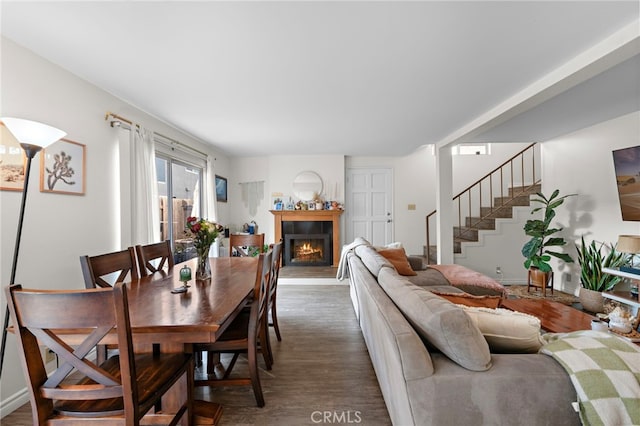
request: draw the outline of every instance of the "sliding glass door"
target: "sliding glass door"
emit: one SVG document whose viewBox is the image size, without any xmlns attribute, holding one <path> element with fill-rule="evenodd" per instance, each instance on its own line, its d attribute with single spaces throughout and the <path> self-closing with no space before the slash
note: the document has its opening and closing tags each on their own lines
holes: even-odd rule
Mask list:
<svg viewBox="0 0 640 426">
<path fill-rule="evenodd" d="M 158 179 L 158 192 L 160 199 L 160 214 L 161 240 L 170 239 L 174 250 L 174 257 L 177 263 L 196 256 L 192 238 L 185 230 L 186 218 L 190 216 L 202 217 L 202 192 L 203 168 L 195 166 L 168 156 L 158 155 L 156 159 L 156 167 Z"/>
</svg>

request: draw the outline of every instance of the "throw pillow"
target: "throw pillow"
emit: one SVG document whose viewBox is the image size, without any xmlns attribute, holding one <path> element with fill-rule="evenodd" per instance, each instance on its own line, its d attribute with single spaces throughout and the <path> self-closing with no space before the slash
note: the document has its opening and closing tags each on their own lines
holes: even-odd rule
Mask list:
<svg viewBox="0 0 640 426">
<path fill-rule="evenodd" d="M 400 275 L 411 276 L 417 274 L 411 267 L 406 255 L 404 248 L 390 248 L 388 249 L 379 249 L 378 252 L 388 260 L 395 268 Z"/>
<path fill-rule="evenodd" d="M 463 367 L 473 371 L 485 371 L 491 367 L 491 356 L 487 342 L 475 324 L 462 308 L 430 292 L 424 288 L 412 284 L 390 271 L 382 270 L 379 276 L 379 283 L 421 337 L 453 361 Z"/>
<path fill-rule="evenodd" d="M 499 307 L 502 298 L 499 296 L 478 296 L 465 293 L 449 293 L 427 288 L 431 292 L 440 296 L 455 304 L 473 307 L 482 307 L 494 309 Z"/>
<path fill-rule="evenodd" d="M 541 333 L 540 320 L 534 316 L 501 308 L 493 309 L 463 306 L 463 308 L 480 330 L 487 341 L 492 352 L 501 353 L 537 353 L 540 348 L 544 343 Z"/>
</svg>

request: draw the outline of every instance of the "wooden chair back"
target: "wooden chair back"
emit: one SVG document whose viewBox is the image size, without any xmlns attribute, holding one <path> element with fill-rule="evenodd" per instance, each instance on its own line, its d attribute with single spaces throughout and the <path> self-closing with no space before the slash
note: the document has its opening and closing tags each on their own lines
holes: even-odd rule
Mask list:
<svg viewBox="0 0 640 426">
<path fill-rule="evenodd" d="M 170 269 L 174 267 L 174 261 L 170 239 L 162 242 L 145 245 L 137 245 L 136 248 L 140 277 L 142 277 L 161 271 L 165 268 Z"/>
<path fill-rule="evenodd" d="M 229 238 L 229 255 L 232 256 L 235 254 L 242 257 L 247 256 L 251 256 L 255 253 L 264 253 L 264 232 L 263 234 L 241 235 L 231 234 Z"/>
<path fill-rule="evenodd" d="M 261 345 L 266 346 L 266 357 L 265 362 L 269 368 L 274 362 L 274 358 L 270 340 L 269 326 L 274 325 L 278 340 L 281 340 L 279 328 L 277 328 L 276 303 L 276 295 L 277 283 L 280 265 L 283 243 L 282 239 L 277 243 L 269 245 L 272 254 L 272 258 L 269 275 L 269 290 L 266 303 L 267 307 L 263 314 L 264 316 L 262 321 L 263 333 L 261 336 Z M 269 314 L 271 311 L 272 323 L 269 322 Z"/>
<path fill-rule="evenodd" d="M 259 260 L 258 269 L 254 291 L 254 298 L 257 302 L 257 304 L 252 304 L 252 315 L 256 322 L 256 328 L 250 330 L 255 336 L 257 338 L 260 332 L 263 322 L 267 320 L 268 305 L 271 280 L 270 279 L 272 267 L 273 252 L 271 251 L 259 255 Z M 254 306 L 258 311 L 255 317 L 253 314 Z"/>
<path fill-rule="evenodd" d="M 114 288 L 78 290 L 27 290 L 18 285 L 9 286 L 5 292 L 17 337 L 20 358 L 27 380 L 34 424 L 87 424 L 92 423 L 138 425 L 144 414 L 157 404 L 163 393 L 182 376 L 193 374 L 192 358 L 185 354 L 162 354 L 166 357 L 150 355 L 134 356 L 126 288 L 122 283 L 117 283 Z M 87 356 L 107 334 L 113 333 L 115 327 L 120 354 L 99 365 Z M 55 352 L 61 364 L 48 376 L 38 345 L 43 345 Z M 186 402 L 175 415 L 181 417 L 192 406 L 190 391 Z M 70 331 L 79 341 L 73 347 L 64 341 Z M 176 416 L 172 415 L 152 416 L 168 423 Z M 140 388 L 137 383 L 145 383 Z"/>
<path fill-rule="evenodd" d="M 277 287 L 277 282 L 279 274 L 281 263 L 283 244 L 282 238 L 279 242 L 271 245 L 272 255 L 272 261 L 270 275 L 270 285 L 269 298 L 270 304 L 275 298 Z"/>
<path fill-rule="evenodd" d="M 139 278 L 136 260 L 135 250 L 132 246 L 127 249 L 120 251 L 94 256 L 81 256 L 80 261 L 86 288 L 111 287 L 116 282 L 123 282 L 129 280 L 134 280 Z M 110 276 L 116 273 L 118 274 L 116 278 L 110 282 L 106 280 L 106 276 Z"/>
</svg>

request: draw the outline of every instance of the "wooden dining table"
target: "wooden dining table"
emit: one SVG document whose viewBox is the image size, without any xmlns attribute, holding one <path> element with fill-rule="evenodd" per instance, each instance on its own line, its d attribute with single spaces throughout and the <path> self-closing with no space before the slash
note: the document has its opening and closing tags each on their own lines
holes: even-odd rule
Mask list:
<svg viewBox="0 0 640 426">
<path fill-rule="evenodd" d="M 223 257 L 210 259 L 211 269 L 211 279 L 203 281 L 191 280 L 185 293 L 172 293 L 171 289 L 182 286 L 179 270 L 186 265 L 191 268 L 195 277 L 196 263 L 194 259 L 175 265 L 173 269 L 153 274 L 127 283 L 130 317 L 135 349 L 150 350 L 154 345 L 159 346 L 161 352 L 170 352 L 191 351 L 192 344 L 214 342 L 234 319 L 253 295 L 257 266 L 257 257 Z M 194 401 L 195 424 L 217 424 L 222 412 L 222 407 L 214 403 L 203 401 Z M 178 408 L 180 399 L 186 394 L 186 383 L 183 383 L 170 391 L 163 400 L 163 408 L 173 410 Z"/>
</svg>

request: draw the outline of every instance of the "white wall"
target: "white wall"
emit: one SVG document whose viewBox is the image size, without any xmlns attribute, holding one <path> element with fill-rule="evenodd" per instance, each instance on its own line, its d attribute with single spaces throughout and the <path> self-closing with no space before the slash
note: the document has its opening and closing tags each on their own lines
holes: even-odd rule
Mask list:
<svg viewBox="0 0 640 426">
<path fill-rule="evenodd" d="M 231 178 L 228 185 L 234 189 L 234 194 L 230 196 L 230 218 L 228 224 L 232 231 L 239 230 L 242 225 L 253 220 L 258 224 L 259 232 L 265 232 L 265 241 L 270 244 L 274 240 L 274 216 L 268 211 L 274 209 L 271 205 L 272 194 L 281 194 L 286 201 L 290 196 L 296 201 L 292 187 L 292 182 L 298 173 L 304 171 L 313 171 L 319 174 L 323 181 L 324 187 L 324 199 L 333 196 L 337 189 L 339 201 L 343 202 L 344 192 L 344 156 L 340 155 L 326 156 L 279 156 L 240 158 L 231 158 Z M 252 182 L 254 181 L 264 181 L 264 192 L 263 197 L 254 216 L 250 214 L 248 206 L 241 201 L 240 182 Z"/>
<path fill-rule="evenodd" d="M 393 233 L 395 241 L 401 241 L 408 254 L 422 254 L 425 237 L 425 215 L 435 208 L 435 156 L 431 154 L 431 147 L 424 147 L 409 155 L 402 157 L 377 157 L 355 156 L 347 157 L 346 168 L 392 168 L 393 180 L 393 208 L 394 228 Z M 408 204 L 416 204 L 416 210 L 408 210 Z"/>
<path fill-rule="evenodd" d="M 110 128 L 104 118 L 106 111 L 117 113 L 153 130 L 216 156 L 219 169 L 225 174 L 228 160 L 220 153 L 180 132 L 6 39 L 1 38 L 1 115 L 20 117 L 43 122 L 64 130 L 68 133 L 67 138 L 86 145 L 86 194 L 82 196 L 63 195 L 39 192 L 40 154 L 33 161 L 16 281 L 28 288 L 84 288 L 78 257 L 85 254 L 96 254 L 121 249 L 119 190 L 120 170 L 117 147 L 117 130 Z M 9 282 L 21 192 L 0 191 L 0 279 L 4 286 Z M 15 338 L 9 335 L 0 391 L 2 415 L 24 403 L 25 383 L 17 355 Z M 3 319 L 6 300 L 2 290 L 1 301 Z M 220 213 L 222 217 L 228 214 L 223 207 Z"/>
<path fill-rule="evenodd" d="M 618 197 L 612 153 L 613 150 L 640 145 L 640 112 L 635 112 L 576 132 L 562 137 L 547 141 L 543 145 L 543 193 L 550 193 L 557 188 L 562 194 L 577 193 L 577 197 L 570 197 L 558 211 L 557 223 L 564 227 L 563 235 L 569 242 L 567 250 L 575 260 L 575 245 L 583 234 L 587 243 L 592 240 L 609 243 L 616 243 L 619 234 L 640 234 L 640 223 L 622 221 Z M 579 267 L 577 263 L 567 265 L 554 260 L 553 265 L 554 269 L 572 275 L 571 283 L 567 283 L 565 274 L 559 288 L 570 292 L 579 288 Z"/>
</svg>

